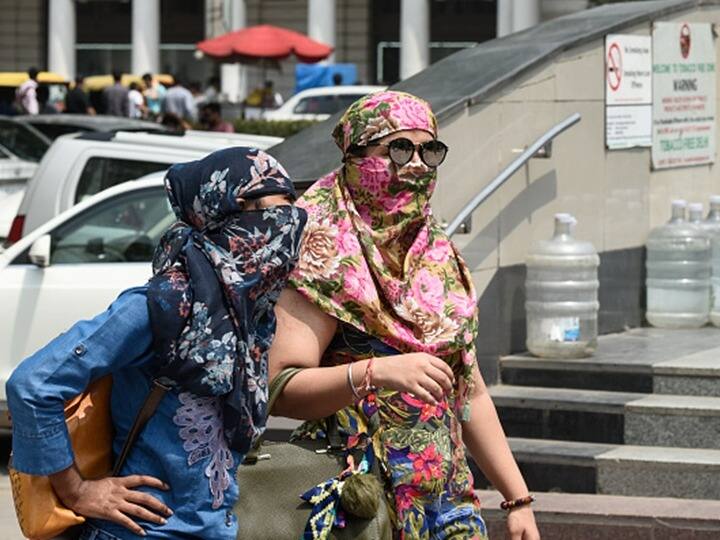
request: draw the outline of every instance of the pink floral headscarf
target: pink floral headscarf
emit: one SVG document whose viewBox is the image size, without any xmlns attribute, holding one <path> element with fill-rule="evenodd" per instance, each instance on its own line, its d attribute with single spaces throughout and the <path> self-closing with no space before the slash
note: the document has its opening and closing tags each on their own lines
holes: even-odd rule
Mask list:
<svg viewBox="0 0 720 540">
<path fill-rule="evenodd" d="M 289 283 L 325 312 L 403 352 L 426 352 L 446 359 L 462 378 L 461 398 L 471 386 L 471 370 L 475 360 L 475 340 L 477 333 L 476 297 L 469 271 L 454 245 L 432 215 L 429 202 L 436 183 L 436 170 L 426 168 L 417 175 L 398 174 L 398 168 L 386 157 L 349 157 L 347 152 L 353 144 L 360 146 L 400 130 L 421 129 L 436 137 L 438 124 L 427 102 L 409 94 L 393 91 L 384 91 L 364 97 L 352 104 L 332 132 L 336 142 L 345 155 L 345 165 L 318 181 L 296 202 L 309 213 L 299 260 Z"/>
</svg>

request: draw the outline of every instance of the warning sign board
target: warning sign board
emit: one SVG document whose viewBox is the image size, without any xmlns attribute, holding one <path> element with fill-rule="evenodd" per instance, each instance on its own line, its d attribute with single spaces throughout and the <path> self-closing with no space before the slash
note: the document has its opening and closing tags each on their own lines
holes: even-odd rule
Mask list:
<svg viewBox="0 0 720 540">
<path fill-rule="evenodd" d="M 651 145 L 652 123 L 652 40 L 650 36 L 645 36 L 610 34 L 605 37 L 605 60 L 606 144 L 609 149 L 619 149 Z"/>
<path fill-rule="evenodd" d="M 654 61 L 653 66 L 653 83 L 655 96 L 653 110 L 652 164 L 654 169 L 705 164 L 715 161 L 716 144 L 716 52 L 711 23 L 656 23 L 653 32 Z"/>
<path fill-rule="evenodd" d="M 635 105 L 652 103 L 652 71 L 651 36 L 622 35 L 606 35 L 605 51 L 606 77 L 606 105 Z"/>
</svg>

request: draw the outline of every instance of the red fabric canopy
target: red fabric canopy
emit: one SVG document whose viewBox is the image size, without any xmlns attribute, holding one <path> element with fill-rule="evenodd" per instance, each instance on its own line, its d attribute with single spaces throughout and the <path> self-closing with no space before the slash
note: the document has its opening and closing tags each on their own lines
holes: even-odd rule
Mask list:
<svg viewBox="0 0 720 540">
<path fill-rule="evenodd" d="M 261 59 L 272 59 L 277 60 L 284 59 L 293 54 L 301 61 L 307 63 L 317 62 L 328 57 L 334 51 L 331 46 L 315 41 L 300 33 L 287 29 L 270 25 L 259 25 L 235 31 L 197 43 L 197 48 L 205 54 L 215 59 L 229 61 L 249 61 Z"/>
</svg>

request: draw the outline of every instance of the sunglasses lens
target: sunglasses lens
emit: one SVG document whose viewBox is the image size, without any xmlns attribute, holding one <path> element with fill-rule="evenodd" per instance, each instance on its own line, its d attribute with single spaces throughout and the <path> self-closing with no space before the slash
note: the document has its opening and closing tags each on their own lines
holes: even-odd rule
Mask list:
<svg viewBox="0 0 720 540">
<path fill-rule="evenodd" d="M 421 146 L 422 150 L 422 158 L 426 165 L 433 167 L 439 166 L 444 160 L 446 156 L 448 148 L 445 144 L 437 140 L 433 140 L 425 143 Z"/>
<path fill-rule="evenodd" d="M 408 139 L 400 138 L 401 139 L 396 139 L 390 142 L 388 146 L 388 153 L 391 160 L 396 164 L 400 166 L 407 164 L 412 158 L 415 148 L 414 144 Z"/>
</svg>

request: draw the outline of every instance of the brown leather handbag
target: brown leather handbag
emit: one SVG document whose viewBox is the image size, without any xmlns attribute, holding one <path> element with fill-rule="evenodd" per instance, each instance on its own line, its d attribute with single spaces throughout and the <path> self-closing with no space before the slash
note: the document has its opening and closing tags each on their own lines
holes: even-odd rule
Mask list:
<svg viewBox="0 0 720 540">
<path fill-rule="evenodd" d="M 156 381 L 139 412 L 114 468 L 112 462 L 112 451 L 113 429 L 110 410 L 110 399 L 112 383 L 111 375 L 96 380 L 81 394 L 65 403 L 65 418 L 77 466 L 82 477 L 86 479 L 93 479 L 116 474 L 120 469 L 133 443 L 144 424 L 152 415 L 168 388 Z M 13 468 L 11 455 L 9 473 L 17 518 L 23 534 L 30 540 L 51 540 L 70 528 L 84 523 L 85 519 L 63 505 L 55 493 L 48 477 L 22 473 Z"/>
</svg>

